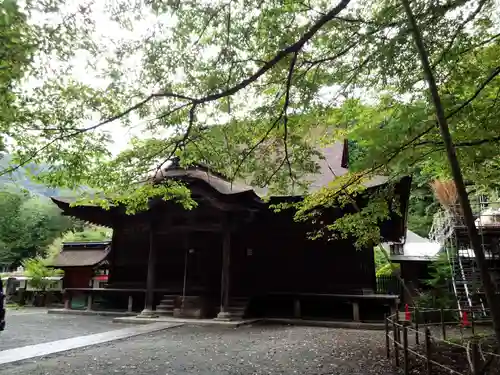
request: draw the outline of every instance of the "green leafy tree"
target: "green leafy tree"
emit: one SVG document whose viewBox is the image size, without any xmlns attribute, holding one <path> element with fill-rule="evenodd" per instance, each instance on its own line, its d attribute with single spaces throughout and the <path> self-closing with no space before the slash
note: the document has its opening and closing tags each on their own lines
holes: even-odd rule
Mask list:
<svg viewBox="0 0 500 375">
<path fill-rule="evenodd" d="M 9 126 L 12 118 L 18 110 L 17 96 L 14 88 L 24 75 L 28 67 L 31 63 L 35 46 L 30 34 L 30 29 L 27 20 L 27 16 L 20 9 L 15 0 L 2 0 L 0 3 L 0 128 L 2 132 L 0 139 L 0 150 L 4 149 L 5 136 L 10 132 Z"/>
<path fill-rule="evenodd" d="M 348 136 L 369 150 L 358 167 L 370 173 L 403 173 L 435 145 L 434 164 L 427 160 L 424 170 L 429 174 L 447 174 L 441 146 L 425 142 L 437 142 L 435 129 L 416 137 L 434 125 L 431 108 L 422 89 L 421 72 L 403 7 L 398 2 L 365 0 L 354 4 L 347 0 L 334 3 L 319 0 L 310 2 L 289 2 L 285 5 L 271 1 L 236 3 L 221 1 L 207 3 L 155 1 L 143 4 L 120 1 L 96 8 L 83 2 L 64 8 L 51 9 L 61 17 L 60 27 L 37 24 L 39 50 L 37 56 L 48 56 L 43 41 L 54 50 L 61 65 L 60 74 L 70 77 L 66 80 L 46 75 L 37 89 L 24 98 L 32 103 L 11 125 L 15 130 L 30 120 L 31 132 L 12 134 L 18 145 L 15 162 L 46 161 L 54 165 L 39 178 L 52 185 L 90 186 L 117 198 L 129 197 L 126 203 L 144 201 L 144 196 L 156 194 L 171 199 L 178 196 L 188 200 L 188 193 L 175 185 L 160 189 L 137 188 L 137 184 L 172 155 L 181 155 L 185 163 L 206 160 L 233 179 L 245 179 L 281 192 L 303 191 L 300 180 L 315 168 L 312 134 L 328 126 L 331 130 L 320 137 L 326 143 Z M 447 92 L 447 107 L 459 106 L 471 96 L 483 78 L 487 79 L 496 59 L 489 51 L 486 61 L 477 53 L 496 46 L 494 1 L 470 1 L 438 3 L 418 2 L 416 11 L 437 74 Z M 69 73 L 74 54 L 67 50 L 70 40 L 88 54 L 88 61 L 106 61 L 93 69 L 97 80 L 94 85 Z M 112 157 L 109 152 L 109 128 L 115 122 L 142 136 L 133 139 L 128 149 Z M 99 24 L 90 19 L 98 12 L 103 20 L 110 18 L 120 37 L 99 34 Z M 473 120 L 466 106 L 453 115 L 458 132 L 465 116 Z M 122 37 L 127 30 L 136 30 L 141 23 L 151 26 L 129 38 Z M 47 38 L 54 29 L 69 38 Z M 40 66 L 31 66 L 28 74 L 39 74 Z M 469 138 L 486 135 L 482 133 L 463 132 Z M 78 14 L 71 25 L 65 17 Z M 495 87 L 493 77 L 484 93 Z M 476 104 L 483 100 L 483 94 L 473 99 Z M 28 4 L 27 13 L 33 12 L 34 4 Z M 400 147 L 415 138 L 407 147 Z"/>
<path fill-rule="evenodd" d="M 54 281 L 49 279 L 52 277 L 63 276 L 65 272 L 59 269 L 49 268 L 44 260 L 40 258 L 31 258 L 23 260 L 22 264 L 26 276 L 30 277 L 29 285 L 36 290 L 34 296 L 35 296 L 34 303 L 37 306 L 46 306 L 48 303 L 49 294 L 47 290 Z"/>
<path fill-rule="evenodd" d="M 374 250 L 374 256 L 376 276 L 392 276 L 399 273 L 400 268 L 399 264 L 392 263 L 388 261 L 386 256 L 381 249 L 377 247 Z"/>
<path fill-rule="evenodd" d="M 44 255 L 45 249 L 52 241 L 73 226 L 72 220 L 61 215 L 59 209 L 52 204 L 45 198 L 38 197 L 12 190 L 0 191 L 0 261 L 3 266 L 8 267 L 13 267 L 20 264 L 23 259 L 33 257 L 40 255 Z"/>
<path fill-rule="evenodd" d="M 22 264 L 26 276 L 30 277 L 29 283 L 32 287 L 41 291 L 41 292 L 45 292 L 47 288 L 52 282 L 48 277 L 61 276 L 65 273 L 59 269 L 55 269 L 47 267 L 43 259 L 37 258 L 30 258 L 23 260 Z"/>
<path fill-rule="evenodd" d="M 267 186 L 272 193 L 304 192 L 304 177 L 317 169 L 314 160 L 318 143 L 329 143 L 347 137 L 363 150 L 352 164 L 352 174 L 307 201 L 303 211 L 324 201 L 324 195 L 342 195 L 346 184 L 359 194 L 363 189 L 358 182 L 379 172 L 395 177 L 419 170 L 424 181 L 449 173 L 432 117 L 433 111 L 422 89 L 421 78 L 405 13 L 401 5 L 388 1 L 367 1 L 354 5 L 342 0 L 336 4 L 320 1 L 283 6 L 271 2 L 236 4 L 222 2 L 173 4 L 159 1 L 135 6 L 124 2 L 99 12 L 114 19 L 117 29 L 135 28 L 140 20 L 150 19 L 159 32 L 144 33 L 131 40 L 114 40 L 116 47 L 111 53 L 82 31 L 96 27 L 95 23 L 76 23 L 70 33 L 95 60 L 106 56 L 107 64 L 95 69 L 96 74 L 107 74 L 106 92 L 74 79 L 64 82 L 47 78 L 37 94 L 55 98 L 52 102 L 36 105 L 39 114 L 53 113 L 50 120 L 59 130 L 47 130 L 47 121 L 38 122 L 33 132 L 16 137 L 19 145 L 16 161 L 49 161 L 54 165 L 38 178 L 51 185 L 90 186 L 131 207 L 131 211 L 144 208 L 145 196 L 157 195 L 183 201 L 190 209 L 189 192 L 176 184 L 158 187 L 137 184 L 175 154 L 181 156 L 185 164 L 204 160 L 233 179 L 243 179 L 257 186 Z M 419 3 L 417 17 L 425 33 L 437 74 L 447 95 L 447 106 L 455 109 L 451 116 L 456 134 L 468 139 L 485 135 L 468 131 L 478 119 L 476 107 L 486 112 L 486 103 L 495 93 L 495 69 L 497 38 L 494 32 L 493 1 L 463 1 L 440 4 Z M 379 240 L 376 225 L 388 212 L 382 198 L 365 210 L 330 227 L 328 232 L 364 234 L 360 243 Z M 142 135 L 132 140 L 129 148 L 112 157 L 108 151 L 109 134 L 106 129 L 115 121 L 125 127 L 134 126 Z M 423 235 L 430 221 L 426 213 L 429 199 L 427 195 L 421 200 L 413 198 L 409 222 Z M 96 9 L 85 7 L 72 9 L 86 20 Z M 133 56 L 141 56 L 134 70 L 125 62 Z M 473 97 L 481 77 L 488 81 L 479 94 Z M 165 14 L 173 14 L 173 24 L 162 21 Z M 474 102 L 474 117 L 470 105 L 462 105 L 472 98 Z M 89 125 L 88 116 L 101 119 Z M 68 57 L 60 56 L 61 64 L 69 63 Z M 469 168 L 477 174 L 482 168 Z"/>
<path fill-rule="evenodd" d="M 456 297 L 452 294 L 450 281 L 452 278 L 452 272 L 449 260 L 446 253 L 440 253 L 437 259 L 432 262 L 429 268 L 430 279 L 422 280 L 424 284 L 430 287 L 428 291 L 421 294 L 417 300 L 417 305 L 421 307 L 439 309 L 437 308 L 450 309 L 456 308 Z"/>
</svg>

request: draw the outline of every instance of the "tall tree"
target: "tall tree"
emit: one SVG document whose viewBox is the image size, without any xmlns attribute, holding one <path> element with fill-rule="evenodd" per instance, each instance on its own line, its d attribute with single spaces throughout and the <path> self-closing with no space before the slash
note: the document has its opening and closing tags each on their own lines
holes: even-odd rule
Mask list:
<svg viewBox="0 0 500 375">
<path fill-rule="evenodd" d="M 404 7 L 408 19 L 408 23 L 412 31 L 418 53 L 422 64 L 423 72 L 429 88 L 429 92 L 435 109 L 437 120 L 446 152 L 450 167 L 457 191 L 458 197 L 469 237 L 478 267 L 480 271 L 482 283 L 490 309 L 497 340 L 500 344 L 500 301 L 496 294 L 496 289 L 492 279 L 486 262 L 485 255 L 478 230 L 475 224 L 475 220 L 466 189 L 461 167 L 458 159 L 455 146 L 452 139 L 448 123 L 436 80 L 430 64 L 428 53 L 423 40 L 420 28 L 416 20 L 411 6 L 408 0 L 401 0 Z"/>
<path fill-rule="evenodd" d="M 15 0 L 2 0 L 0 3 L 0 128 L 3 132 L 7 132 L 10 120 L 16 111 L 17 103 L 14 88 L 23 76 L 32 59 L 34 50 L 34 46 L 32 41 L 28 34 L 29 28 L 26 15 L 20 10 Z M 4 134 L 1 134 L 0 144 L 0 148 L 4 149 Z"/>
<path fill-rule="evenodd" d="M 33 197 L 26 193 L 22 193 L 15 191 L 0 191 L 0 264 L 5 267 L 12 267 L 20 264 L 23 259 L 33 257 L 44 255 L 46 247 L 56 238 L 73 226 L 72 220 L 66 217 L 61 216 L 59 210 L 45 198 Z"/>
</svg>

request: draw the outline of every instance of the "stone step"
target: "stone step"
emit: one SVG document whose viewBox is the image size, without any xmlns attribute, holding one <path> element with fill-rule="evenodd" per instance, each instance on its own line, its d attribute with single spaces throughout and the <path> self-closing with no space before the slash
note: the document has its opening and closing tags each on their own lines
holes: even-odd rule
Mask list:
<svg viewBox="0 0 500 375">
<path fill-rule="evenodd" d="M 175 304 L 171 303 L 161 303 L 157 305 L 157 307 L 170 308 L 174 308 L 175 306 Z"/>
<path fill-rule="evenodd" d="M 162 307 L 158 306 L 156 309 L 156 311 L 167 311 L 171 312 L 169 311 L 173 312 L 174 308 Z"/>
<path fill-rule="evenodd" d="M 228 309 L 231 311 L 244 311 L 246 310 L 246 306 L 232 306 L 230 305 Z"/>
<path fill-rule="evenodd" d="M 229 305 L 228 310 L 232 318 L 241 319 L 245 315 L 248 305 L 248 298 L 242 297 L 238 298 L 238 297 L 231 299 Z"/>
<path fill-rule="evenodd" d="M 156 310 L 156 312 L 158 315 L 165 316 L 173 316 L 174 314 L 173 310 L 171 311 L 164 310 L 166 311 L 160 310 Z"/>
<path fill-rule="evenodd" d="M 246 309 L 247 308 L 236 308 L 230 307 L 229 306 L 228 311 L 236 313 L 244 313 Z"/>
<path fill-rule="evenodd" d="M 156 310 L 165 310 L 172 311 L 176 308 L 172 306 L 158 306 L 157 305 Z"/>
</svg>

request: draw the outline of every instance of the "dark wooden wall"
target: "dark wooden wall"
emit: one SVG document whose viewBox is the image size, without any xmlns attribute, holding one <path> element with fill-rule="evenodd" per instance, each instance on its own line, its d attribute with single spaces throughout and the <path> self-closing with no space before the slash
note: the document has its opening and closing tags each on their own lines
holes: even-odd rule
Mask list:
<svg viewBox="0 0 500 375">
<path fill-rule="evenodd" d="M 287 212 L 277 214 L 270 211 L 266 211 L 255 217 L 252 223 L 240 224 L 234 228 L 231 237 L 230 294 L 234 296 L 262 295 L 273 292 L 294 293 L 359 293 L 364 288 L 375 289 L 375 274 L 372 248 L 357 250 L 349 240 L 328 241 L 323 239 L 315 240 L 308 240 L 309 225 L 294 222 L 291 213 Z M 157 288 L 170 288 L 182 290 L 186 257 L 188 262 L 186 284 L 188 291 L 203 288 L 209 294 L 216 295 L 220 293 L 222 249 L 222 233 L 197 231 L 165 233 L 165 226 L 159 225 L 153 238 L 157 256 L 156 279 Z M 126 285 L 145 286 L 149 248 L 149 233 L 146 221 L 139 218 L 135 218 L 116 226 L 114 234 L 111 257 L 110 284 L 115 286 Z"/>
<path fill-rule="evenodd" d="M 356 293 L 365 288 L 370 289 L 375 289 L 375 271 L 372 247 L 359 250 L 355 248 L 352 241 L 346 240 L 329 241 L 324 239 L 308 240 L 308 232 L 312 228 L 304 224 L 294 222 L 291 213 L 266 214 L 256 218 L 253 225 L 248 228 L 246 239 L 240 232 L 239 244 L 236 248 L 236 254 L 232 255 L 232 265 L 239 262 L 244 272 L 236 273 L 237 267 L 233 267 L 233 279 L 244 277 L 247 281 L 241 280 L 235 284 L 256 294 L 263 294 L 271 292 L 304 293 Z M 245 248 L 251 248 L 251 256 Z"/>
</svg>

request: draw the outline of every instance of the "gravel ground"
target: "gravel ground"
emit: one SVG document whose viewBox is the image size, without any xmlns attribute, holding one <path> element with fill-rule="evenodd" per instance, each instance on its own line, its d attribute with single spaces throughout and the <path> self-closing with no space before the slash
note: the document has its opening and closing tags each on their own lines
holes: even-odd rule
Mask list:
<svg viewBox="0 0 500 375">
<path fill-rule="evenodd" d="M 140 336 L 84 349 L 8 365 L 0 369 L 1 375 L 97 375 L 120 374 L 127 375 L 204 374 L 209 375 L 262 374 L 298 374 L 302 375 L 345 374 L 369 375 L 389 373 L 393 370 L 384 358 L 384 333 L 377 331 L 364 331 L 333 329 L 312 327 L 270 326 L 258 326 L 237 328 L 182 326 L 147 335 Z"/>
<path fill-rule="evenodd" d="M 47 314 L 45 309 L 26 308 L 19 310 L 11 310 L 7 311 L 7 324 L 5 330 L 0 333 L 0 350 L 4 350 L 19 347 L 69 338 L 84 335 L 103 332 L 127 327 L 129 325 L 113 323 L 111 317 Z"/>
</svg>

